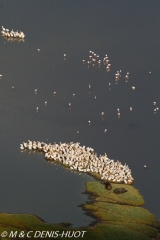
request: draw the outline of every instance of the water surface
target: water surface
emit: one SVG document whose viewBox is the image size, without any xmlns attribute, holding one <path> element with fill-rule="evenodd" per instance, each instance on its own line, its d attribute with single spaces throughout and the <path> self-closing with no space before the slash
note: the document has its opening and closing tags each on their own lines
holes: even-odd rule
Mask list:
<svg viewBox="0 0 160 240">
<path fill-rule="evenodd" d="M 159 206 L 160 196 L 158 191 L 159 177 L 159 170 L 160 112 L 154 113 L 153 101 L 157 102 L 156 108 L 160 106 L 160 84 L 159 79 L 160 75 L 159 64 L 160 34 L 159 36 L 160 20 L 159 15 L 160 5 L 159 1 L 127 1 L 121 0 L 109 1 L 83 1 L 77 2 L 71 1 L 20 1 L 2 0 L 0 7 L 0 21 L 3 26 L 10 29 L 21 30 L 26 34 L 25 42 L 9 42 L 0 36 L 1 55 L 0 60 L 0 74 L 4 75 L 0 82 L 0 108 L 1 114 L 0 125 L 1 145 L 0 149 L 1 165 L 0 172 L 1 177 L 0 186 L 1 190 L 0 211 L 14 213 L 32 213 L 51 223 L 66 221 L 73 223 L 73 226 L 83 226 L 88 225 L 94 220 L 86 216 L 84 212 L 78 205 L 83 204 L 87 201 L 87 196 L 80 193 L 85 191 L 85 183 L 94 179 L 84 174 L 72 173 L 61 166 L 46 163 L 42 154 L 36 154 L 20 153 L 18 144 L 29 139 L 53 143 L 66 142 L 79 142 L 83 145 L 93 147 L 98 154 L 107 153 L 110 158 L 126 163 L 130 166 L 135 182 L 134 186 L 139 189 L 145 199 L 145 207 L 153 213 L 160 221 L 160 211 Z M 107 53 L 111 63 L 111 71 L 107 73 L 103 64 L 100 68 L 81 63 L 84 58 L 88 62 L 89 50 L 99 53 L 101 60 Z M 121 69 L 122 77 L 115 85 L 114 74 Z M 125 82 L 126 71 L 130 73 L 129 82 Z M 117 118 L 117 108 L 120 108 L 121 115 L 120 119 Z M 105 118 L 101 119 L 100 114 L 104 110 Z M 68 109 L 68 102 L 72 102 L 72 108 Z M 88 84 L 91 84 L 91 92 L 88 91 Z M 133 112 L 129 111 L 129 106 L 133 106 Z M 136 90 L 132 91 L 131 86 L 136 86 Z M 68 54 L 65 61 L 63 54 Z M 38 94 L 33 93 L 37 87 Z M 36 107 L 39 107 L 39 113 L 36 112 Z M 103 132 L 107 127 L 107 135 Z M 112 83 L 109 90 L 108 83 Z M 88 127 L 88 120 L 92 122 Z M 55 90 L 57 95 L 52 95 Z M 43 104 L 48 100 L 48 105 Z M 147 164 L 147 169 L 142 168 Z M 76 94 L 74 99 L 72 93 Z M 93 99 L 97 95 L 97 100 Z M 37 52 L 38 47 L 41 51 Z M 13 91 L 12 86 L 16 87 Z"/>
</svg>

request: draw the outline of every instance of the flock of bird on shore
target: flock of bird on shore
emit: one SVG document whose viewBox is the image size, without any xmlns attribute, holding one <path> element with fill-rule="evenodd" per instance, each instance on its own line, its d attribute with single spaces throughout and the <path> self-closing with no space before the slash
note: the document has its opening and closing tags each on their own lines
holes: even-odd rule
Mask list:
<svg viewBox="0 0 160 240">
<path fill-rule="evenodd" d="M 62 164 L 68 167 L 73 171 L 86 172 L 91 174 L 93 173 L 97 173 L 99 177 L 105 181 L 114 182 L 118 183 L 133 184 L 134 180 L 131 173 L 131 169 L 129 169 L 128 165 L 122 165 L 121 162 L 112 160 L 107 157 L 106 153 L 98 157 L 93 148 L 88 147 L 84 146 L 80 146 L 80 142 L 74 143 L 73 142 L 67 143 L 62 143 L 58 144 L 56 143 L 52 145 L 51 143 L 47 144 L 43 142 L 36 141 L 32 141 L 28 140 L 28 142 L 24 142 L 20 144 L 20 148 L 22 151 L 26 149 L 43 152 L 45 155 L 45 159 L 49 161 L 57 161 Z"/>
</svg>

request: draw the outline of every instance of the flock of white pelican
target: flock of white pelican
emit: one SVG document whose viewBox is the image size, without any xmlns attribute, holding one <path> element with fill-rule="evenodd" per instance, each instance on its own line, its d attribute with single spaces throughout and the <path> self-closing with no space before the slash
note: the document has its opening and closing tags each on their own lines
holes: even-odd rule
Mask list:
<svg viewBox="0 0 160 240">
<path fill-rule="evenodd" d="M 19 33 L 17 29 L 17 31 L 13 31 L 13 28 L 10 32 L 9 29 L 7 29 L 2 26 L 2 31 L 1 32 L 2 36 L 3 36 L 10 39 L 10 38 L 13 39 L 24 39 L 25 38 L 25 34 L 21 31 Z"/>
<path fill-rule="evenodd" d="M 43 142 L 33 141 L 28 140 L 28 142 L 24 142 L 20 144 L 20 148 L 22 151 L 26 149 L 43 152 L 45 155 L 45 159 L 52 162 L 56 161 L 64 165 L 74 171 L 85 172 L 92 174 L 97 173 L 100 178 L 106 181 L 112 182 L 129 184 L 133 184 L 134 180 L 131 173 L 131 169 L 129 169 L 128 165 L 122 165 L 121 162 L 112 160 L 107 157 L 106 153 L 98 157 L 93 148 L 82 146 L 81 147 L 79 142 L 75 143 L 71 142 L 70 143 L 50 144 L 52 143 L 47 144 Z"/>
</svg>

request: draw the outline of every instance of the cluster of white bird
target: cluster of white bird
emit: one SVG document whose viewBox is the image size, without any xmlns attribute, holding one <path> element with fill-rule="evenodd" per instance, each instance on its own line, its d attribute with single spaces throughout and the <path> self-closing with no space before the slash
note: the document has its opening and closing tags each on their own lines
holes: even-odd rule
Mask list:
<svg viewBox="0 0 160 240">
<path fill-rule="evenodd" d="M 70 143 L 50 144 L 52 143 L 47 144 L 43 142 L 33 141 L 28 140 L 27 143 L 20 144 L 20 149 L 23 150 L 27 149 L 32 150 L 36 150 L 44 152 L 46 160 L 53 161 L 57 161 L 73 170 L 82 172 L 95 173 L 99 174 L 100 178 L 110 182 L 113 182 L 129 184 L 133 184 L 134 180 L 132 176 L 131 171 L 127 165 L 122 165 L 121 162 L 112 160 L 107 157 L 106 153 L 98 157 L 93 148 L 82 146 L 81 147 L 79 142 L 75 143 L 71 142 Z"/>
<path fill-rule="evenodd" d="M 110 70 L 111 64 L 109 63 L 110 61 L 107 54 L 105 54 L 105 58 L 104 56 L 103 60 L 98 59 L 101 57 L 99 55 L 92 51 L 89 51 L 89 60 L 87 62 L 89 68 L 89 65 L 95 66 L 96 62 L 97 63 L 99 68 L 102 63 L 103 61 L 103 63 L 106 67 L 106 71 L 109 72 Z M 81 61 L 84 63 L 87 61 L 85 60 Z"/>
<path fill-rule="evenodd" d="M 154 107 L 154 111 L 155 115 L 159 110 L 159 107 L 156 107 L 155 109 Z M 153 102 L 153 105 L 156 106 L 157 103 L 155 102 Z"/>
<path fill-rule="evenodd" d="M 24 39 L 25 37 L 25 35 L 22 31 L 18 32 L 18 29 L 15 33 L 12 28 L 12 31 L 9 31 L 9 29 L 7 29 L 2 26 L 2 31 L 1 32 L 2 36 L 9 38 L 17 38 Z"/>
</svg>

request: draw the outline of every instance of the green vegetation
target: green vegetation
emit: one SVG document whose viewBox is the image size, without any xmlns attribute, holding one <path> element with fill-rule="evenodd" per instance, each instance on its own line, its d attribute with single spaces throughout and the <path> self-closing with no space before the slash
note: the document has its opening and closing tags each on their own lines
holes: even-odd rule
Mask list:
<svg viewBox="0 0 160 240">
<path fill-rule="evenodd" d="M 0 234 L 4 231 L 17 231 L 16 239 L 20 239 L 18 234 L 23 230 L 25 235 L 30 231 L 34 231 L 28 235 L 33 237 L 31 238 L 35 240 L 34 235 L 36 231 L 58 231 L 61 233 L 64 231 L 70 233 L 78 231 L 86 231 L 84 234 L 83 239 L 91 240 L 98 239 L 105 240 L 109 239 L 110 240 L 149 240 L 158 239 L 158 227 L 160 227 L 160 222 L 157 221 L 154 215 L 147 210 L 141 207 L 144 203 L 144 199 L 140 194 L 137 189 L 130 185 L 118 184 L 112 184 L 112 190 L 106 190 L 104 185 L 97 181 L 98 182 L 88 182 L 86 185 L 86 191 L 90 193 L 91 203 L 84 205 L 84 209 L 86 210 L 87 214 L 91 214 L 95 218 L 97 219 L 97 224 L 93 226 L 73 229 L 65 224 L 54 225 L 45 223 L 35 216 L 26 214 L 12 214 L 0 213 Z M 113 193 L 113 190 L 124 186 L 127 190 L 127 192 L 122 194 L 117 194 Z M 67 237 L 56 237 L 53 232 L 54 237 L 51 238 L 47 237 L 43 237 L 45 239 L 70 239 Z M 42 237 L 36 237 L 36 239 L 41 239 Z M 29 239 L 24 237 L 23 237 L 23 239 Z M 6 237 L 5 239 L 11 239 Z"/>
</svg>

